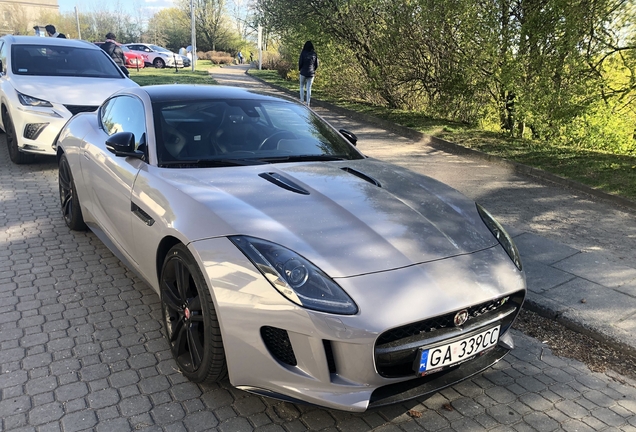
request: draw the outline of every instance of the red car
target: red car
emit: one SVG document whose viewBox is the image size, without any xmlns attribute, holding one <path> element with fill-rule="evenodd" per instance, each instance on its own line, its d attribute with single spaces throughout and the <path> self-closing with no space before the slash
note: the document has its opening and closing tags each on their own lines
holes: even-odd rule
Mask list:
<svg viewBox="0 0 636 432">
<path fill-rule="evenodd" d="M 128 68 L 144 68 L 145 64 L 142 56 L 139 54 L 133 51 L 126 46 L 125 45 L 117 44 L 121 48 L 124 53 L 125 59 L 125 66 Z M 104 42 L 95 42 L 95 45 L 99 46 L 103 45 Z"/>
</svg>

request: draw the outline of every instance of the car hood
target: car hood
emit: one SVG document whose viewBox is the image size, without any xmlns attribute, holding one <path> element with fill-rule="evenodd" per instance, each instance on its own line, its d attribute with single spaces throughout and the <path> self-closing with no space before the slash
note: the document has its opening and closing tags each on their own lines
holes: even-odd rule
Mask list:
<svg viewBox="0 0 636 432">
<path fill-rule="evenodd" d="M 246 235 L 265 239 L 288 247 L 311 261 L 333 277 L 345 277 L 389 270 L 471 253 L 497 245 L 497 241 L 480 218 L 474 203 L 455 190 L 435 180 L 392 165 L 369 159 L 355 161 L 265 165 L 229 168 L 167 170 L 165 179 L 216 214 L 224 223 L 227 232 L 215 232 L 214 235 Z M 191 240 L 203 239 L 210 231 L 207 226 L 189 230 Z"/>
<path fill-rule="evenodd" d="M 19 76 L 13 75 L 12 80 L 14 88 L 18 91 L 29 96 L 36 97 L 54 103 L 65 105 L 100 105 L 113 93 L 123 88 L 136 87 L 139 85 L 129 79 L 119 79 L 72 77 L 61 77 L 49 76 L 45 77 L 37 76 Z"/>
</svg>

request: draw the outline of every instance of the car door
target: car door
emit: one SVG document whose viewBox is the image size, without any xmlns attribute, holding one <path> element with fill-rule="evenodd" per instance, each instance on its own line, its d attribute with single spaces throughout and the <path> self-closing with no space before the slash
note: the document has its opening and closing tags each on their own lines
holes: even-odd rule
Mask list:
<svg viewBox="0 0 636 432">
<path fill-rule="evenodd" d="M 137 52 L 141 55 L 145 63 L 150 63 L 154 60 L 154 56 L 152 50 L 148 47 L 144 45 L 130 45 L 129 47 Z"/>
<path fill-rule="evenodd" d="M 116 156 L 105 148 L 108 137 L 118 132 L 133 132 L 137 148 L 146 140 L 146 128 L 143 104 L 137 97 L 129 95 L 120 95 L 112 98 L 103 105 L 100 111 L 100 129 L 84 139 L 81 160 L 83 176 L 91 197 L 91 211 L 100 227 L 120 251 L 124 252 L 130 260 L 134 262 L 131 255 L 133 249 L 131 221 L 131 192 L 137 174 L 145 162 L 137 158 Z"/>
</svg>

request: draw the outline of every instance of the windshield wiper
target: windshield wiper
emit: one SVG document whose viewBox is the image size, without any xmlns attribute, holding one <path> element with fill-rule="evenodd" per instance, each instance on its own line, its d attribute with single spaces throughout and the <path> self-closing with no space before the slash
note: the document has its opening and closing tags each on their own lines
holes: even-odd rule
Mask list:
<svg viewBox="0 0 636 432">
<path fill-rule="evenodd" d="M 262 158 L 258 160 L 269 163 L 284 162 L 294 162 L 317 161 L 337 161 L 346 160 L 350 159 L 342 155 L 291 155 L 287 156 L 273 157 Z"/>
<path fill-rule="evenodd" d="M 188 168 L 197 167 L 195 168 L 206 167 L 222 167 L 237 166 L 260 165 L 264 163 L 260 160 L 256 159 L 203 159 L 199 160 L 193 160 L 171 161 L 164 161 L 159 164 L 159 167 Z"/>
</svg>

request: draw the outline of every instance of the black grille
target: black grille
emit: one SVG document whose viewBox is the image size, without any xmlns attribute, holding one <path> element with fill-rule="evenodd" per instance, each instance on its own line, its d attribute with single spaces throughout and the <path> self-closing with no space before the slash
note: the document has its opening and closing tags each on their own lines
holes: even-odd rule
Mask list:
<svg viewBox="0 0 636 432">
<path fill-rule="evenodd" d="M 331 342 L 327 340 L 323 340 L 323 344 L 325 349 L 325 352 L 329 370 L 330 373 L 336 373 L 336 366 L 332 347 Z"/>
<path fill-rule="evenodd" d="M 454 318 L 457 311 L 445 315 L 410 324 L 390 330 L 382 334 L 378 339 L 377 344 L 381 345 L 412 336 L 454 326 Z M 476 318 L 488 312 L 495 310 L 504 304 L 503 300 L 509 301 L 509 297 L 500 298 L 487 302 L 468 308 L 469 319 L 465 324 L 470 324 L 471 319 Z"/>
<path fill-rule="evenodd" d="M 266 346 L 270 352 L 276 359 L 285 364 L 292 366 L 296 366 L 297 362 L 287 331 L 282 329 L 267 326 L 261 328 L 261 335 Z"/>
<path fill-rule="evenodd" d="M 72 105 L 65 105 L 66 108 L 74 115 L 84 112 L 90 112 L 98 110 L 98 106 L 92 106 Z"/>
<path fill-rule="evenodd" d="M 380 335 L 376 343 L 375 351 L 376 366 L 380 375 L 387 377 L 398 377 L 414 375 L 413 365 L 419 348 L 428 345 L 433 337 L 437 340 L 456 337 L 466 328 L 478 329 L 480 325 L 485 325 L 497 316 L 505 316 L 498 322 L 501 326 L 500 333 L 505 333 L 513 322 L 524 300 L 525 292 L 521 291 L 511 295 L 502 297 L 467 308 L 469 317 L 466 323 L 461 328 L 456 328 L 454 324 L 454 317 L 459 310 L 440 316 L 392 329 Z"/>
</svg>

